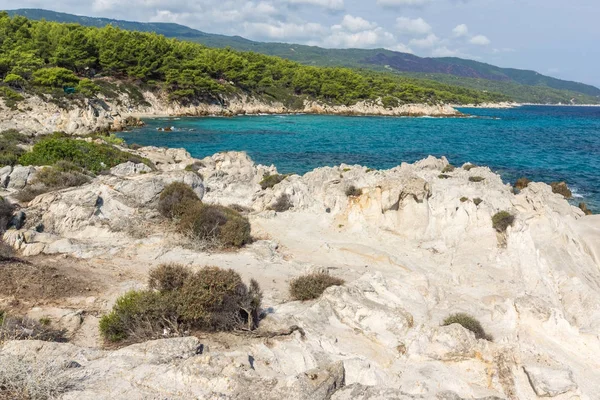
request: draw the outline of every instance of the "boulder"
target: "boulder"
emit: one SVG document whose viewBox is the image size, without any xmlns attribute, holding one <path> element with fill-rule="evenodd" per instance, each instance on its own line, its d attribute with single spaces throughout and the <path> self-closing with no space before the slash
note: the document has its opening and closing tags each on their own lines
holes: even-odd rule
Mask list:
<svg viewBox="0 0 600 400">
<path fill-rule="evenodd" d="M 531 385 L 537 396 L 542 397 L 554 397 L 577 389 L 577 385 L 573 380 L 571 371 L 567 369 L 553 368 L 529 365 L 523 367 Z"/>
<path fill-rule="evenodd" d="M 35 172 L 35 168 L 31 166 L 17 166 L 13 168 L 13 169 L 8 178 L 7 189 L 19 190 L 23 189 L 31 180 Z"/>
<path fill-rule="evenodd" d="M 111 174 L 117 176 L 129 176 L 139 174 L 152 172 L 152 169 L 148 166 L 146 164 L 140 163 L 127 162 L 127 163 L 120 164 L 112 168 L 110 171 Z"/>
</svg>

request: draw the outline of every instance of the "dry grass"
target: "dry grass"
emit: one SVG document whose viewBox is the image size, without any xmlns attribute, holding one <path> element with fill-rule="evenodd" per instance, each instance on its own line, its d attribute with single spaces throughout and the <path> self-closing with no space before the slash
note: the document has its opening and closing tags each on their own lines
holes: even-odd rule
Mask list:
<svg viewBox="0 0 600 400">
<path fill-rule="evenodd" d="M 358 197 L 362 195 L 362 189 L 357 188 L 353 185 L 350 185 L 346 190 L 345 192 L 346 196 L 351 197 Z"/>
<path fill-rule="evenodd" d="M 191 207 L 200 201 L 197 195 L 190 186 L 181 182 L 174 182 L 166 187 L 162 192 L 159 199 L 158 210 L 164 216 L 168 218 L 179 218 Z"/>
<path fill-rule="evenodd" d="M 468 330 L 474 333 L 477 339 L 484 339 L 490 341 L 494 340 L 491 336 L 487 334 L 478 320 L 471 316 L 467 314 L 463 313 L 459 313 L 451 315 L 445 319 L 442 325 L 447 326 L 454 324 L 459 324 Z"/>
<path fill-rule="evenodd" d="M 293 207 L 292 203 L 288 194 L 284 193 L 277 198 L 277 201 L 268 209 L 278 212 L 283 212 L 287 211 Z"/>
</svg>

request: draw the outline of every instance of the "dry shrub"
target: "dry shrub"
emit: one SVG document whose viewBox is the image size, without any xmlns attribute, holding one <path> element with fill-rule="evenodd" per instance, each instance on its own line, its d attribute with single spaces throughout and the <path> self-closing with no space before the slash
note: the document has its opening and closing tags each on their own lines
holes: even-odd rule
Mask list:
<svg viewBox="0 0 600 400">
<path fill-rule="evenodd" d="M 0 197 L 0 233 L 2 233 L 6 230 L 12 219 L 13 214 L 15 210 L 15 206 L 3 197 Z"/>
<path fill-rule="evenodd" d="M 362 195 L 362 189 L 359 189 L 354 186 L 355 185 L 350 185 L 346 190 L 345 192 L 346 196 L 351 197 L 358 197 Z"/>
<path fill-rule="evenodd" d="M 295 278 L 290 284 L 290 293 L 293 299 L 304 301 L 318 298 L 329 286 L 340 286 L 344 284 L 344 281 L 338 278 L 333 277 L 326 273 L 315 273 Z"/>
<path fill-rule="evenodd" d="M 190 275 L 189 269 L 181 265 L 175 264 L 164 264 L 152 269 L 149 274 L 148 285 L 150 289 L 154 289 L 162 292 L 182 289 L 181 288 Z"/>
<path fill-rule="evenodd" d="M 68 378 L 64 366 L 54 361 L 41 363 L 37 362 L 27 362 L 18 356 L 7 354 L 0 354 L 0 400 L 50 400 L 59 398 L 61 394 L 74 387 L 72 380 Z"/>
<path fill-rule="evenodd" d="M 209 205 L 196 202 L 188 207 L 181 217 L 178 227 L 180 232 L 189 236 L 195 241 L 208 242 L 218 242 L 221 246 L 228 247 L 240 247 L 251 242 L 251 227 L 248 219 L 237 212 L 226 207 L 215 205 Z"/>
<path fill-rule="evenodd" d="M 452 177 L 450 176 L 445 174 L 441 174 L 437 177 L 440 179 L 448 179 Z"/>
<path fill-rule="evenodd" d="M 568 187 L 566 183 L 567 182 L 553 182 L 552 181 L 551 186 L 553 193 L 556 193 L 561 195 L 567 199 L 573 198 L 572 197 L 572 192 Z"/>
<path fill-rule="evenodd" d="M 467 202 L 468 201 L 470 200 L 466 197 L 461 197 L 460 201 L 463 203 Z"/>
<path fill-rule="evenodd" d="M 215 267 L 206 267 L 190 277 L 181 290 L 181 315 L 184 320 L 191 322 L 194 327 L 204 330 L 223 331 L 238 329 L 254 329 L 258 323 L 258 315 L 262 297 L 262 293 L 256 281 L 251 281 L 250 289 L 244 284 L 239 274 L 232 270 L 226 270 Z"/>
<path fill-rule="evenodd" d="M 480 176 L 472 176 L 474 177 L 469 177 L 469 181 L 472 182 L 478 183 L 483 181 L 486 179 Z"/>
<path fill-rule="evenodd" d="M 584 202 L 580 202 L 578 206 L 584 213 L 586 215 L 593 215 L 592 209 L 591 211 Z"/>
<path fill-rule="evenodd" d="M 181 336 L 193 329 L 208 331 L 226 331 L 242 329 L 251 330 L 257 327 L 262 296 L 258 283 L 252 279 L 249 287 L 244 284 L 240 276 L 232 270 L 226 270 L 215 267 L 207 267 L 193 274 L 185 268 L 171 266 L 169 272 L 163 275 L 171 275 L 174 270 L 180 271 L 175 279 L 167 278 L 168 282 L 162 282 L 163 290 L 155 291 L 132 291 L 119 298 L 112 311 L 100 320 L 100 332 L 108 342 L 135 341 L 143 341 L 168 336 Z M 181 276 L 186 276 L 181 285 Z"/>
<path fill-rule="evenodd" d="M 63 330 L 56 330 L 43 325 L 37 321 L 24 317 L 9 315 L 5 313 L 0 313 L 0 343 L 12 340 L 37 340 L 55 342 L 65 342 L 66 340 L 65 336 L 66 332 Z"/>
<path fill-rule="evenodd" d="M 162 192 L 159 199 L 158 210 L 164 216 L 168 218 L 179 218 L 194 204 L 200 202 L 200 200 L 197 195 L 189 185 L 181 182 L 174 182 L 166 187 Z"/>
<path fill-rule="evenodd" d="M 465 164 L 463 167 L 464 170 L 469 171 L 474 168 L 477 168 L 477 165 L 473 164 Z"/>
<path fill-rule="evenodd" d="M 521 190 L 525 189 L 531 182 L 528 178 L 524 177 L 517 179 L 514 186 L 516 189 Z"/>
<path fill-rule="evenodd" d="M 455 167 L 453 165 L 449 164 L 442 170 L 442 173 L 449 173 L 454 171 L 455 169 Z"/>
<path fill-rule="evenodd" d="M 269 209 L 278 212 L 283 212 L 288 211 L 291 207 L 292 209 L 292 203 L 290 198 L 288 194 L 284 193 L 278 197 L 276 201 L 273 205 L 269 207 Z"/>
<path fill-rule="evenodd" d="M 493 228 L 500 233 L 506 232 L 507 228 L 513 225 L 515 218 L 513 215 L 506 211 L 501 211 L 497 213 L 492 217 Z"/>
<path fill-rule="evenodd" d="M 478 206 L 484 201 L 480 198 L 474 198 L 473 201 L 476 206 Z"/>
<path fill-rule="evenodd" d="M 458 313 L 451 315 L 445 319 L 442 325 L 447 326 L 454 324 L 459 324 L 468 330 L 474 333 L 477 339 L 484 339 L 489 341 L 493 340 L 492 336 L 488 335 L 483 328 L 480 322 L 473 317 L 467 314 L 463 313 Z"/>
<path fill-rule="evenodd" d="M 90 181 L 90 177 L 83 173 L 83 169 L 67 161 L 60 161 L 51 167 L 47 167 L 37 171 L 30 185 L 27 186 L 15 196 L 20 202 L 29 202 L 38 196 L 42 194 L 71 187 L 76 187 L 84 185 Z"/>
</svg>

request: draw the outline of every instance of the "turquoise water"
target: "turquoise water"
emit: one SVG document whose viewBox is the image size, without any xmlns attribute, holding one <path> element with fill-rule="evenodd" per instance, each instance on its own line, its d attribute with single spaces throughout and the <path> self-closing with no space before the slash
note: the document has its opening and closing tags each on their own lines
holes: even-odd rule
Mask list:
<svg viewBox="0 0 600 400">
<path fill-rule="evenodd" d="M 305 115 L 184 118 L 179 119 L 163 118 L 146 120 L 147 126 L 121 135 L 128 143 L 185 148 L 195 157 L 201 158 L 222 151 L 245 151 L 258 163 L 276 166 L 283 173 L 303 173 L 320 166 L 346 164 L 358 164 L 378 169 L 395 167 L 402 162 L 413 162 L 429 155 L 446 156 L 455 166 L 470 162 L 488 166 L 499 173 L 509 183 L 524 175 L 535 181 L 547 182 L 564 180 L 596 211 L 600 211 L 600 107 L 562 107 L 526 106 L 510 110 L 487 109 L 462 109 L 473 118 L 408 118 L 323 116 Z M 158 132 L 158 127 L 174 126 L 174 132 Z"/>
</svg>

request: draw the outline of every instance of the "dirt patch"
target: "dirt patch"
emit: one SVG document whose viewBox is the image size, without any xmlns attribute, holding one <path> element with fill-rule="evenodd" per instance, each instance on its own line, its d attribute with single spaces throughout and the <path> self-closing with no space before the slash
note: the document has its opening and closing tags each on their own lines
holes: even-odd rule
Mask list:
<svg viewBox="0 0 600 400">
<path fill-rule="evenodd" d="M 71 273 L 64 268 L 17 259 L 0 261 L 0 298 L 7 299 L 14 305 L 24 302 L 29 304 L 80 296 L 88 296 L 95 290 L 97 285 L 93 282 Z"/>
</svg>

